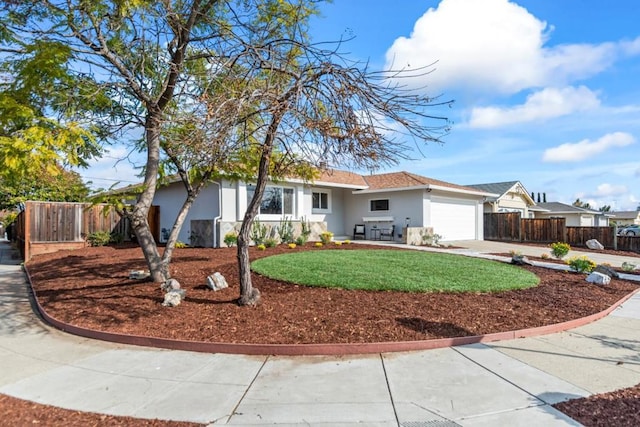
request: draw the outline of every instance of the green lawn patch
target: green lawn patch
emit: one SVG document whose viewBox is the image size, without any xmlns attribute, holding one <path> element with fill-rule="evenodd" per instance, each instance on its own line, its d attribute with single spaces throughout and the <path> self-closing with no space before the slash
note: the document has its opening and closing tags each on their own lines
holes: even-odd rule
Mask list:
<svg viewBox="0 0 640 427">
<path fill-rule="evenodd" d="M 532 287 L 539 283 L 538 277 L 525 269 L 500 262 L 449 254 L 417 251 L 385 250 L 368 250 L 328 250 L 297 252 L 272 256 L 256 260 L 251 264 L 253 271 L 271 278 L 303 285 L 327 287 L 337 287 L 347 289 L 416 292 L 494 292 Z"/>
</svg>

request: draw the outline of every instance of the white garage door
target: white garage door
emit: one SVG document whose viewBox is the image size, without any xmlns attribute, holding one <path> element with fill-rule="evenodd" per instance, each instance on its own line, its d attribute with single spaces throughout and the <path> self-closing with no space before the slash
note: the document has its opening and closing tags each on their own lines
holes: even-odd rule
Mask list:
<svg viewBox="0 0 640 427">
<path fill-rule="evenodd" d="M 434 233 L 441 235 L 443 241 L 454 240 L 471 240 L 476 239 L 476 229 L 477 225 L 476 216 L 476 203 L 472 202 L 450 199 L 432 198 L 431 205 L 431 224 L 434 229 Z"/>
</svg>

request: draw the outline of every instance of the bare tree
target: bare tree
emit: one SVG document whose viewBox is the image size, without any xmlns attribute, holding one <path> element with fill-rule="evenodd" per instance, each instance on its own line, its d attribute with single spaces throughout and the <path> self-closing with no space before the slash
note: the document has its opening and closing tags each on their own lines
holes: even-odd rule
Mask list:
<svg viewBox="0 0 640 427">
<path fill-rule="evenodd" d="M 373 169 L 392 164 L 408 157 L 409 148 L 427 142 L 440 142 L 440 137 L 449 130 L 446 117 L 427 113 L 437 107 L 448 107 L 451 101 L 440 102 L 419 92 L 405 89 L 401 84 L 403 78 L 412 78 L 408 72 L 370 72 L 365 65 L 349 64 L 334 51 L 325 50 L 293 37 L 250 47 L 238 61 L 247 72 L 246 77 L 254 83 L 254 98 L 250 104 L 256 107 L 247 117 L 251 125 L 243 136 L 247 144 L 260 154 L 253 198 L 249 202 L 238 236 L 238 262 L 240 273 L 240 305 L 256 305 L 260 299 L 260 291 L 252 286 L 248 252 L 251 226 L 258 212 L 267 182 L 270 178 L 294 175 L 295 166 L 302 163 L 320 168 L 327 164 L 359 169 Z"/>
</svg>

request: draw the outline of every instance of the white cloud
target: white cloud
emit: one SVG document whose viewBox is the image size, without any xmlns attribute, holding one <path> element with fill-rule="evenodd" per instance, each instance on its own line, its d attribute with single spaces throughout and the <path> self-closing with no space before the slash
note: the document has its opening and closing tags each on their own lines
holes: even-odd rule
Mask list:
<svg viewBox="0 0 640 427">
<path fill-rule="evenodd" d="M 516 93 L 525 88 L 551 86 L 562 86 L 576 79 L 595 75 L 610 65 L 618 52 L 618 47 L 615 43 L 593 44 L 576 44 L 545 47 L 553 28 L 530 13 L 523 7 L 507 0 L 442 0 L 437 8 L 431 8 L 417 21 L 410 37 L 398 37 L 386 53 L 387 67 L 393 69 L 417 69 L 437 62 L 434 72 L 414 80 L 417 87 L 427 86 L 431 90 L 441 91 L 445 88 L 462 88 L 486 92 L 509 94 Z M 627 41 L 626 52 L 631 53 L 638 47 Z"/>
<path fill-rule="evenodd" d="M 566 143 L 559 146 L 547 149 L 543 155 L 543 161 L 548 162 L 572 162 L 581 161 L 606 151 L 611 148 L 622 147 L 635 143 L 635 139 L 632 135 L 622 132 L 615 132 L 604 136 L 595 141 L 585 139 L 576 143 Z"/>
<path fill-rule="evenodd" d="M 92 181 L 91 188 L 109 188 L 115 184 L 120 187 L 135 183 L 141 182 L 141 178 L 137 177 L 141 170 L 136 169 L 136 164 L 144 165 L 144 159 L 141 154 L 136 152 L 132 153 L 130 148 L 123 146 L 110 146 L 105 152 L 102 157 L 89 161 L 89 167 L 85 169 L 79 168 L 74 169 L 83 177 L 84 181 Z"/>
<path fill-rule="evenodd" d="M 479 107 L 472 110 L 469 124 L 473 128 L 493 128 L 508 125 L 552 118 L 567 115 L 577 111 L 582 111 L 598 107 L 600 103 L 596 94 L 584 86 L 578 87 L 566 87 L 561 89 L 553 88 L 548 88 L 529 95 L 523 105 L 502 108 L 498 107 Z"/>
<path fill-rule="evenodd" d="M 620 196 L 625 194 L 628 192 L 628 188 L 624 185 L 612 185 L 608 183 L 605 183 L 598 185 L 595 192 L 590 194 L 589 197 L 599 198 L 614 197 Z"/>
</svg>

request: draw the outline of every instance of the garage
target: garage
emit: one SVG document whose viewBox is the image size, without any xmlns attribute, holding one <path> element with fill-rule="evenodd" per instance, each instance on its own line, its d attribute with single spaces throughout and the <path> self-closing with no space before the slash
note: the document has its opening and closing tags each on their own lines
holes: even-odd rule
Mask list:
<svg viewBox="0 0 640 427">
<path fill-rule="evenodd" d="M 459 240 L 472 240 L 477 238 L 477 202 L 455 199 L 449 199 L 436 197 L 432 197 L 431 202 L 431 225 L 436 233 L 443 237 L 440 239 L 444 241 Z"/>
</svg>

